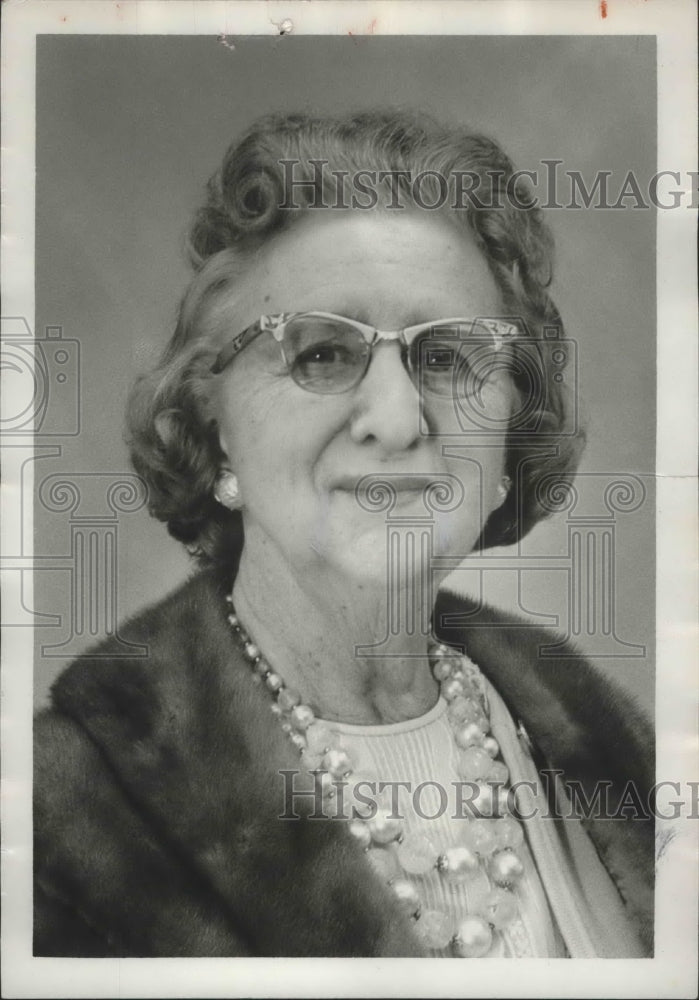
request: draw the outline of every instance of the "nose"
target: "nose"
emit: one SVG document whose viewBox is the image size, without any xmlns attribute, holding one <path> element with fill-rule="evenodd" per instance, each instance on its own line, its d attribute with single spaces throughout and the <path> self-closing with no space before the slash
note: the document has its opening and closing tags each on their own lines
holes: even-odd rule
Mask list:
<svg viewBox="0 0 699 1000">
<path fill-rule="evenodd" d="M 400 345 L 396 342 L 386 342 L 375 345 L 367 372 L 355 391 L 350 433 L 354 443 L 377 442 L 384 458 L 416 447 L 420 437 L 421 404 L 419 395 L 402 361 Z"/>
</svg>

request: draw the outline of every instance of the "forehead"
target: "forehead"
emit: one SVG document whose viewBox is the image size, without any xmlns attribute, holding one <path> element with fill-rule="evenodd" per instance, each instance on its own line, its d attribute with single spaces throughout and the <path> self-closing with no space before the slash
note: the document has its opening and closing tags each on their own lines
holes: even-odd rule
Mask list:
<svg viewBox="0 0 699 1000">
<path fill-rule="evenodd" d="M 458 315 L 471 316 L 497 315 L 500 295 L 487 263 L 471 236 L 435 214 L 399 212 L 335 212 L 327 210 L 315 215 L 310 212 L 266 246 L 238 284 L 231 306 L 241 327 L 257 319 L 261 314 L 319 309 L 347 314 L 380 327 L 393 328 L 426 319 Z"/>
</svg>

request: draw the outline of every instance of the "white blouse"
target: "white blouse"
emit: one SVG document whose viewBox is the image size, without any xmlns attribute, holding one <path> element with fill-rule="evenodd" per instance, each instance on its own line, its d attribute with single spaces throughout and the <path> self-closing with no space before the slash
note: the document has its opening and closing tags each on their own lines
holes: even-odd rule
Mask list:
<svg viewBox="0 0 699 1000">
<path fill-rule="evenodd" d="M 516 802 L 523 815 L 537 814 L 522 823 L 526 841 L 516 849 L 525 871 L 512 890 L 518 905 L 518 916 L 495 936 L 487 957 L 634 957 L 644 954 L 627 920 L 616 889 L 578 820 L 555 821 L 547 817 L 547 801 L 530 754 L 519 738 L 510 713 L 492 685 L 485 681 L 490 710 L 491 731 L 498 743 L 512 783 L 529 782 L 516 790 Z M 403 820 L 406 835 L 421 834 L 429 839 L 438 853 L 462 843 L 463 824 L 470 822 L 467 806 L 460 803 L 458 788 L 463 782 L 457 768 L 457 749 L 447 711 L 447 702 L 440 696 L 434 707 L 421 717 L 393 724 L 362 726 L 319 720 L 323 726 L 337 733 L 357 772 L 375 775 L 383 782 L 408 783 L 389 787 L 389 800 Z M 423 909 L 439 910 L 451 916 L 455 923 L 478 908 L 478 901 L 493 888 L 484 866 L 464 883 L 450 884 L 435 868 L 422 876 L 409 876 L 417 888 Z M 367 854 L 385 881 L 403 874 L 392 846 L 374 847 Z M 452 955 L 449 948 L 429 952 L 434 957 Z M 559 805 L 566 800 L 561 787 L 557 791 Z"/>
</svg>

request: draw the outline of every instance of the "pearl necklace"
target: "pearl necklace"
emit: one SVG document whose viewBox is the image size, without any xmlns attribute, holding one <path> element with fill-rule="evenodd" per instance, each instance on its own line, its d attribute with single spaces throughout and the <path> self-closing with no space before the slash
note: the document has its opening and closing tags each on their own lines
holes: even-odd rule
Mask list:
<svg viewBox="0 0 699 1000">
<path fill-rule="evenodd" d="M 500 747 L 490 732 L 487 695 L 481 672 L 469 659 L 443 643 L 431 643 L 427 652 L 432 672 L 448 705 L 447 711 L 459 757 L 458 770 L 465 782 L 475 783 L 477 790 L 470 803 L 481 818 L 468 819 L 461 834 L 461 844 L 437 853 L 428 836 L 403 833 L 404 822 L 384 803 L 369 802 L 364 794 L 357 800 L 347 829 L 365 851 L 391 848 L 404 874 L 417 879 L 435 869 L 450 883 L 463 884 L 484 868 L 493 887 L 472 912 L 456 920 L 442 910 L 422 909 L 417 889 L 410 877 L 392 877 L 387 880 L 403 910 L 414 919 L 417 935 L 427 949 L 451 948 L 456 957 L 483 957 L 491 951 L 495 936 L 518 917 L 518 906 L 511 890 L 525 871 L 516 849 L 525 839 L 521 827 L 509 813 L 507 788 L 508 768 L 499 758 Z M 300 694 L 287 686 L 281 676 L 270 667 L 235 615 L 230 594 L 226 599 L 231 608 L 227 618 L 258 683 L 263 683 L 274 699 L 271 708 L 300 754 L 304 767 L 315 775 L 318 790 L 327 806 L 337 798 L 338 787 L 351 790 L 372 777 L 354 772 L 351 760 L 337 733 L 318 721 L 311 707 L 301 702 Z"/>
</svg>

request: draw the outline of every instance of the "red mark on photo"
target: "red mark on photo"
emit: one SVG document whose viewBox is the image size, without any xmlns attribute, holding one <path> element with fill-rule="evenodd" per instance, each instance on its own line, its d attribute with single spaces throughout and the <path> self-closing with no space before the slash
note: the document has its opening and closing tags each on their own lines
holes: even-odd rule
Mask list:
<svg viewBox="0 0 699 1000">
<path fill-rule="evenodd" d="M 608 11 L 608 7 L 607 0 L 600 0 L 600 13 L 602 18 L 605 19 L 607 16 Z"/>
</svg>

